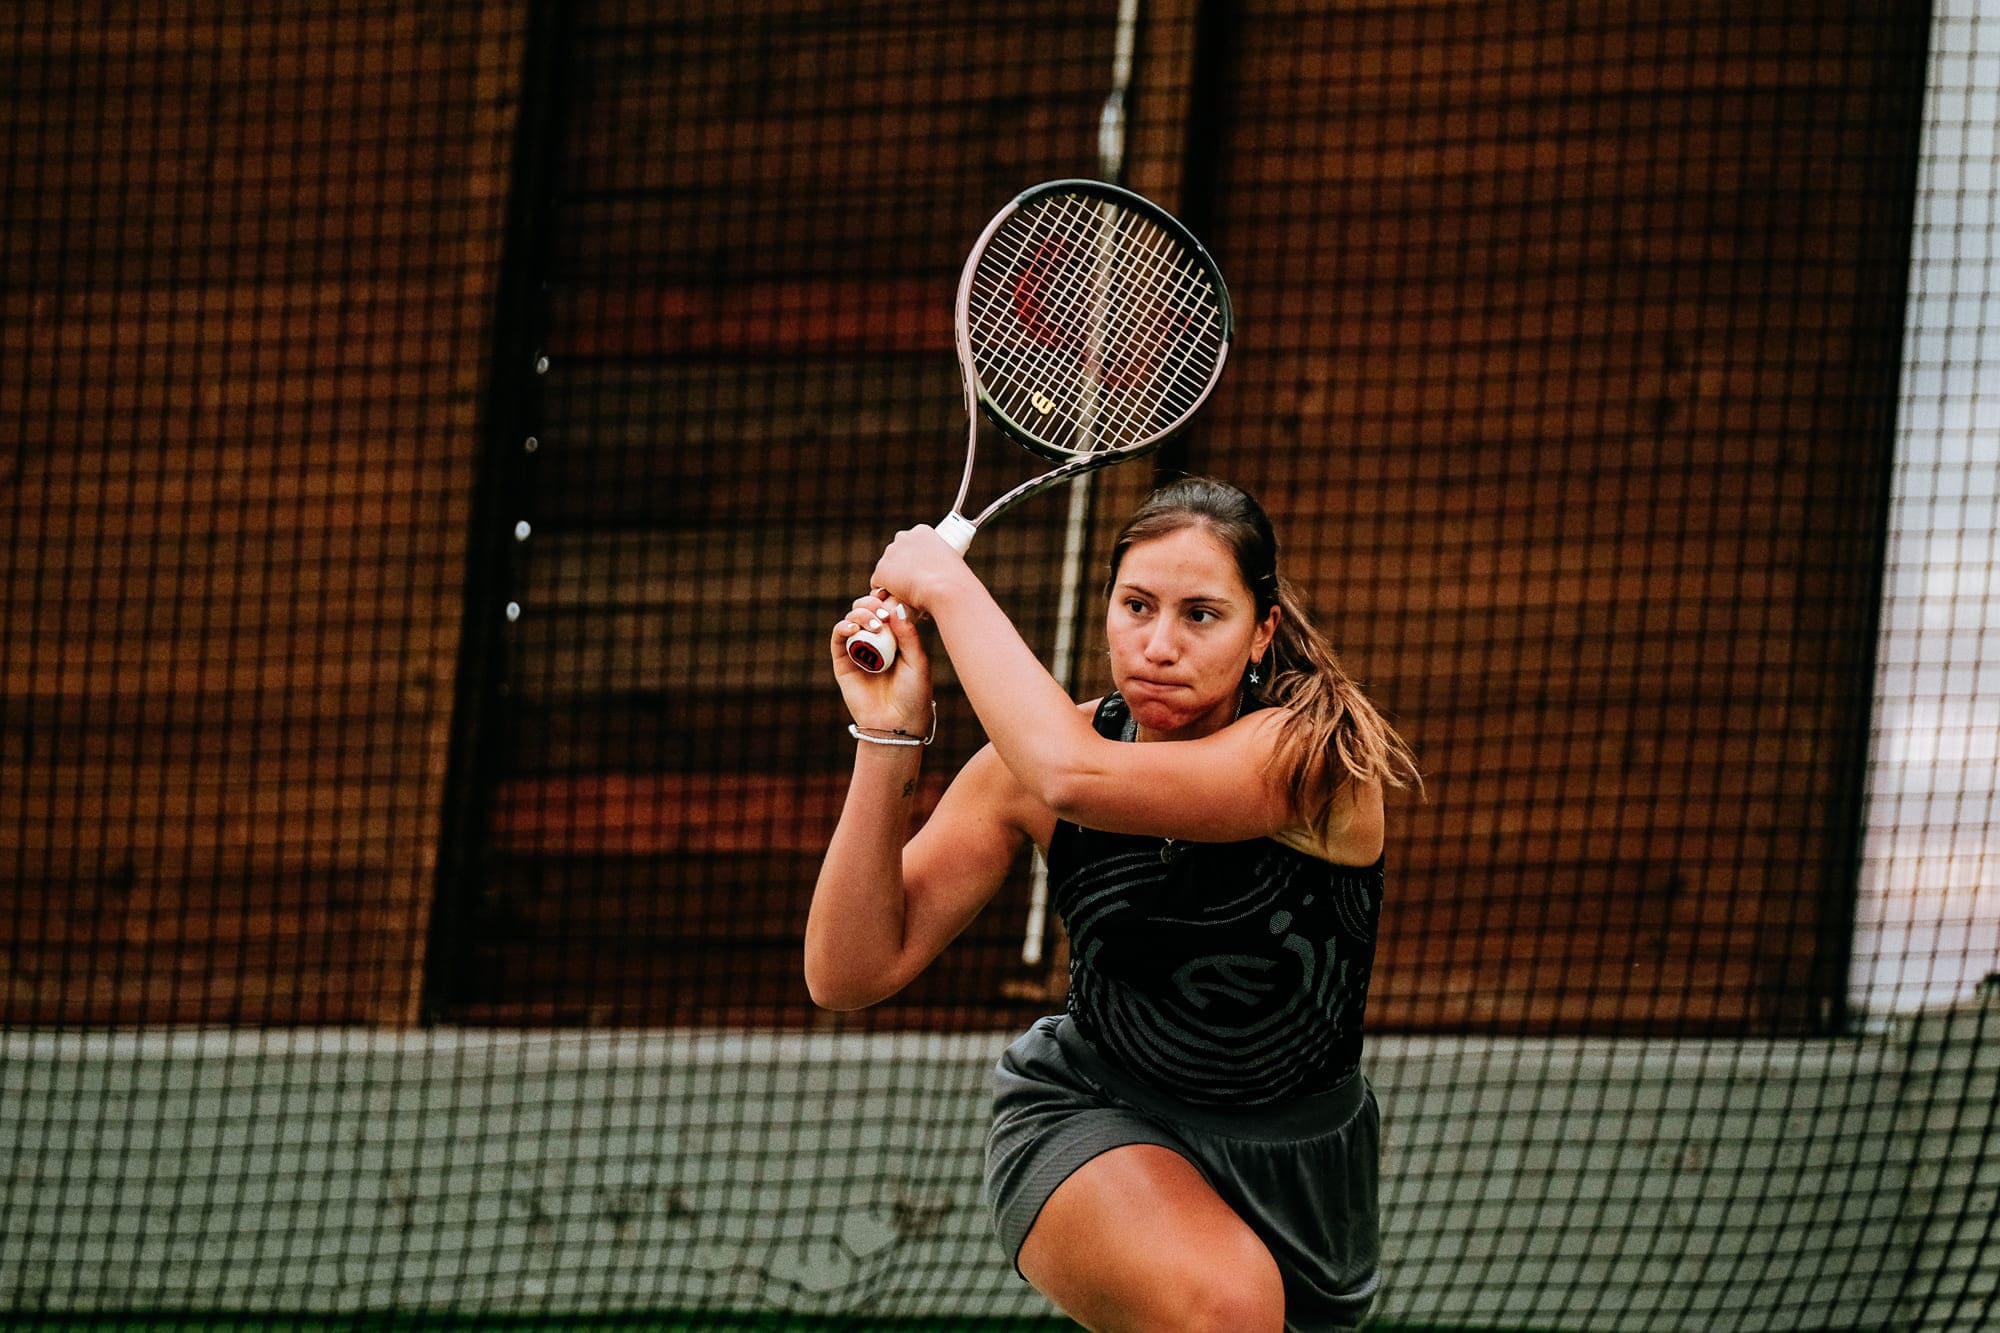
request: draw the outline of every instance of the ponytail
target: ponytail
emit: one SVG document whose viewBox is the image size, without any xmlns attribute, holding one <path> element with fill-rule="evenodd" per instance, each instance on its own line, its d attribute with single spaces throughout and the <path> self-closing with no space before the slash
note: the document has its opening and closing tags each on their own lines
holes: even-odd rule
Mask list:
<svg viewBox="0 0 2000 1333">
<path fill-rule="evenodd" d="M 1412 751 L 1345 670 L 1330 642 L 1312 623 L 1289 579 L 1277 578 L 1275 601 L 1281 612 L 1277 631 L 1265 658 L 1269 676 L 1256 698 L 1286 713 L 1271 763 L 1287 775 L 1286 788 L 1294 812 L 1322 837 L 1332 831 L 1338 794 L 1351 782 L 1376 783 L 1386 788 L 1422 790 L 1422 779 Z"/>
</svg>

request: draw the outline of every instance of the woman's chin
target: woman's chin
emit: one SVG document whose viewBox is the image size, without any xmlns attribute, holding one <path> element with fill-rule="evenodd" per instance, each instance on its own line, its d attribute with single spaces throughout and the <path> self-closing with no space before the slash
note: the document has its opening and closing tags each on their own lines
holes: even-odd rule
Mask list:
<svg viewBox="0 0 2000 1333">
<path fill-rule="evenodd" d="M 1197 704 L 1193 701 L 1182 703 L 1171 699 L 1152 697 L 1142 690 L 1136 692 L 1138 697 L 1127 696 L 1127 704 L 1131 715 L 1139 728 L 1148 733 L 1159 736 L 1171 736 L 1192 726 L 1211 710 L 1212 705 Z"/>
</svg>

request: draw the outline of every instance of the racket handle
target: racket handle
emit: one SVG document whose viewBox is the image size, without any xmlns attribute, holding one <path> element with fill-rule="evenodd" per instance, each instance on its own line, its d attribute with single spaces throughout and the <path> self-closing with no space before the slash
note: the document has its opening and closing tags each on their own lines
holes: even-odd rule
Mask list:
<svg viewBox="0 0 2000 1333">
<path fill-rule="evenodd" d="M 897 652 L 894 635 L 885 625 L 881 630 L 860 630 L 850 637 L 846 645 L 849 658 L 864 670 L 874 674 L 886 671 L 893 665 Z M 976 525 L 953 510 L 936 527 L 937 534 L 960 555 L 964 554 L 977 530 Z M 896 604 L 892 601 L 884 605 L 884 614 L 893 613 Z"/>
<path fill-rule="evenodd" d="M 847 640 L 846 648 L 849 658 L 858 666 L 871 673 L 879 673 L 888 670 L 895 660 L 897 650 L 892 632 L 886 627 L 879 630 L 859 630 Z"/>
</svg>

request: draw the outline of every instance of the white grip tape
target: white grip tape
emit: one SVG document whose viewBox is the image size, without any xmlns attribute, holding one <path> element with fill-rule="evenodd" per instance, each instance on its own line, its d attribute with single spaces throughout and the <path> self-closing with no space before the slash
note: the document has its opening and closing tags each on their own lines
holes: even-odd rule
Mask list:
<svg viewBox="0 0 2000 1333">
<path fill-rule="evenodd" d="M 894 662 L 898 650 L 892 633 L 886 626 L 879 630 L 859 630 L 848 639 L 847 650 L 850 659 L 863 669 L 872 673 L 886 671 Z M 961 556 L 965 553 L 977 531 L 977 526 L 954 510 L 936 525 L 935 530 L 940 538 Z M 883 605 L 882 614 L 885 618 L 898 608 L 893 599 Z"/>
<path fill-rule="evenodd" d="M 954 511 L 940 521 L 935 530 L 940 537 L 960 555 L 964 555 L 977 531 L 975 524 Z"/>
</svg>

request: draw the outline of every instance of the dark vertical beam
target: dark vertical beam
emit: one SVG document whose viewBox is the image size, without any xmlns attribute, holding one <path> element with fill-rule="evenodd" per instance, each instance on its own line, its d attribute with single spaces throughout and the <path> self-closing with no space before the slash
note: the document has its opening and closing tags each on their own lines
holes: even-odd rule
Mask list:
<svg viewBox="0 0 2000 1333">
<path fill-rule="evenodd" d="M 471 934 L 468 925 L 487 867 L 487 828 L 508 719 L 506 608 L 517 582 L 515 525 L 531 487 L 541 410 L 537 361 L 543 351 L 546 326 L 545 274 L 567 110 L 573 45 L 572 5 L 562 0 L 530 0 L 513 150 L 513 169 L 492 321 L 492 343 L 478 431 L 481 452 L 472 506 L 452 723 L 424 994 L 424 1022 L 435 1021 L 459 994 Z"/>
</svg>

